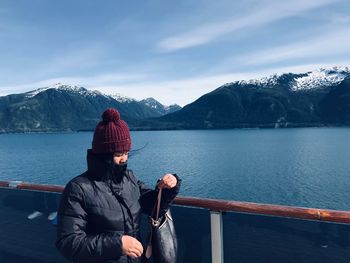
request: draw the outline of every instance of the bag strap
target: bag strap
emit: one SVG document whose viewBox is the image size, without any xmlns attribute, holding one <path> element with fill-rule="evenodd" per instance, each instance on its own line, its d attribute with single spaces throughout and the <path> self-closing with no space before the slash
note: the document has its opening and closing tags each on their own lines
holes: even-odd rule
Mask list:
<svg viewBox="0 0 350 263">
<path fill-rule="evenodd" d="M 158 221 L 159 217 L 160 205 L 161 201 L 162 189 L 161 187 L 158 192 L 156 207 L 157 207 L 156 210 L 156 215 L 155 220 Z"/>
<path fill-rule="evenodd" d="M 151 257 L 152 253 L 152 243 L 153 227 L 157 227 L 160 225 L 160 221 L 161 221 L 159 218 L 160 205 L 161 201 L 162 189 L 160 188 L 158 192 L 156 203 L 152 211 L 152 213 L 150 217 L 150 223 L 151 225 L 149 238 L 147 246 L 145 253 L 145 257 L 148 259 Z M 155 215 L 155 220 L 153 217 L 154 213 Z"/>
</svg>

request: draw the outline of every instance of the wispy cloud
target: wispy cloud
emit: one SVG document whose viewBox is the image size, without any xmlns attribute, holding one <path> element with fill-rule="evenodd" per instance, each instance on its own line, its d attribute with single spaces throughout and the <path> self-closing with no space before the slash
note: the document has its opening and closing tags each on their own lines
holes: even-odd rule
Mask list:
<svg viewBox="0 0 350 263">
<path fill-rule="evenodd" d="M 335 30 L 328 31 L 321 35 L 313 36 L 308 39 L 302 39 L 297 42 L 285 45 L 258 51 L 246 55 L 238 56 L 230 60 L 230 63 L 236 63 L 241 66 L 249 66 L 266 65 L 279 62 L 284 62 L 290 60 L 300 59 L 317 58 L 321 59 L 337 55 L 346 54 L 350 54 L 349 46 L 350 38 L 350 28 L 346 27 L 347 28 L 338 28 Z"/>
<path fill-rule="evenodd" d="M 350 22 L 350 15 L 346 15 L 337 13 L 335 13 L 331 14 L 328 18 L 333 24 L 347 24 L 345 23 L 349 24 Z"/>
<path fill-rule="evenodd" d="M 205 24 L 181 34 L 180 34 L 163 39 L 157 43 L 157 48 L 163 52 L 170 52 L 205 44 L 216 40 L 220 37 L 238 30 L 257 26 L 261 26 L 289 17 L 298 15 L 310 10 L 338 2 L 338 0 L 312 0 L 308 1 L 300 0 L 286 2 L 282 1 L 273 1 L 266 2 L 261 6 L 256 7 L 251 13 L 242 15 L 240 18 L 230 19 L 219 22 Z"/>
<path fill-rule="evenodd" d="M 81 43 L 77 43 L 71 44 L 72 48 L 71 46 L 68 50 L 60 50 L 50 59 L 45 64 L 43 69 L 47 74 L 54 73 L 58 73 L 72 69 L 82 69 L 95 66 L 101 64 L 106 54 L 110 51 L 109 46 L 105 43 L 95 42 L 91 42 L 87 44 Z"/>
<path fill-rule="evenodd" d="M 144 80 L 150 77 L 149 75 L 143 74 L 129 74 L 111 73 L 106 74 L 102 74 L 89 76 L 81 76 L 69 77 L 65 76 L 46 79 L 41 81 L 32 82 L 24 84 L 7 86 L 0 87 L 1 92 L 0 95 L 5 95 L 9 94 L 26 92 L 35 89 L 50 86 L 57 83 L 62 83 L 72 85 L 82 86 L 88 88 L 93 89 L 100 86 L 110 86 Z"/>
</svg>

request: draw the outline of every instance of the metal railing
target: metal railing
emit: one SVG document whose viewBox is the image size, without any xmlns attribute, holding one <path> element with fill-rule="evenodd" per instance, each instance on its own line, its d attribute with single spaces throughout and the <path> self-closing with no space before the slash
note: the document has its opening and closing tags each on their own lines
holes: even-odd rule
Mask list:
<svg viewBox="0 0 350 263">
<path fill-rule="evenodd" d="M 174 204 L 181 206 L 183 206 L 206 209 L 210 211 L 212 262 L 222 263 L 224 258 L 223 249 L 223 227 L 222 212 L 237 212 L 273 216 L 297 219 L 304 219 L 318 221 L 350 224 L 350 211 L 344 211 L 323 209 L 276 205 L 265 204 L 246 202 L 229 201 L 223 200 L 202 198 L 198 198 L 179 196 L 174 200 Z M 60 193 L 64 190 L 64 186 L 58 185 L 54 185 L 32 184 L 19 181 L 9 181 L 11 182 L 0 181 L 0 187 L 7 188 L 39 191 Z"/>
<path fill-rule="evenodd" d="M 230 201 L 217 199 L 199 198 L 179 196 L 175 199 L 174 204 L 179 205 L 206 209 L 218 212 L 225 212 L 229 211 L 249 213 L 274 216 L 302 219 L 316 220 L 323 221 L 341 223 L 350 223 L 350 211 L 345 211 L 325 209 L 311 208 L 277 205 L 266 204 L 247 202 Z M 34 184 L 17 181 L 12 182 L 0 181 L 0 187 L 22 189 L 51 192 L 62 193 L 65 187 L 61 185 L 56 185 Z"/>
</svg>

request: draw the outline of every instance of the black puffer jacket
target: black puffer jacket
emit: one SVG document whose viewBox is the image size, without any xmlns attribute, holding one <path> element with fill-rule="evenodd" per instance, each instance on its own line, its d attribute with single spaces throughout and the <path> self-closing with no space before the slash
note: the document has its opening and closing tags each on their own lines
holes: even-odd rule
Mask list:
<svg viewBox="0 0 350 263">
<path fill-rule="evenodd" d="M 122 246 L 121 239 L 122 235 L 129 235 L 139 239 L 139 234 L 140 216 L 141 210 L 145 213 L 150 214 L 155 203 L 157 192 L 148 188 L 141 182 L 136 179 L 131 170 L 128 170 L 126 175 L 117 183 L 110 180 L 106 180 L 103 175 L 109 170 L 108 165 L 102 161 L 88 150 L 88 171 L 70 181 L 67 185 L 62 195 L 58 213 L 58 233 L 56 245 L 59 250 L 67 259 L 76 263 L 90 263 L 104 262 L 113 263 L 140 262 L 140 259 L 133 259 L 122 254 Z M 178 179 L 178 184 L 174 189 L 163 189 L 164 196 L 162 198 L 161 213 L 164 214 L 168 206 L 179 191 L 180 179 Z"/>
</svg>

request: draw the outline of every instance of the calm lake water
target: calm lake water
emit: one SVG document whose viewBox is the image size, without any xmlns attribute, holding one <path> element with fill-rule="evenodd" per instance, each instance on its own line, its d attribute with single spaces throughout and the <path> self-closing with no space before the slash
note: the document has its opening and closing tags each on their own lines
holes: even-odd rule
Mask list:
<svg viewBox="0 0 350 263">
<path fill-rule="evenodd" d="M 166 131 L 142 131 L 132 132 L 133 149 L 143 148 L 133 153 L 129 161 L 129 166 L 141 180 L 152 186 L 159 177 L 167 172 L 177 173 L 184 179 L 180 195 L 299 206 L 350 210 L 350 128 L 302 128 L 298 129 L 224 130 Z M 91 146 L 92 132 L 82 132 L 80 133 L 24 134 L 0 134 L 0 180 L 20 180 L 28 182 L 54 184 L 64 184 L 77 175 L 86 170 L 86 150 Z"/>
</svg>

